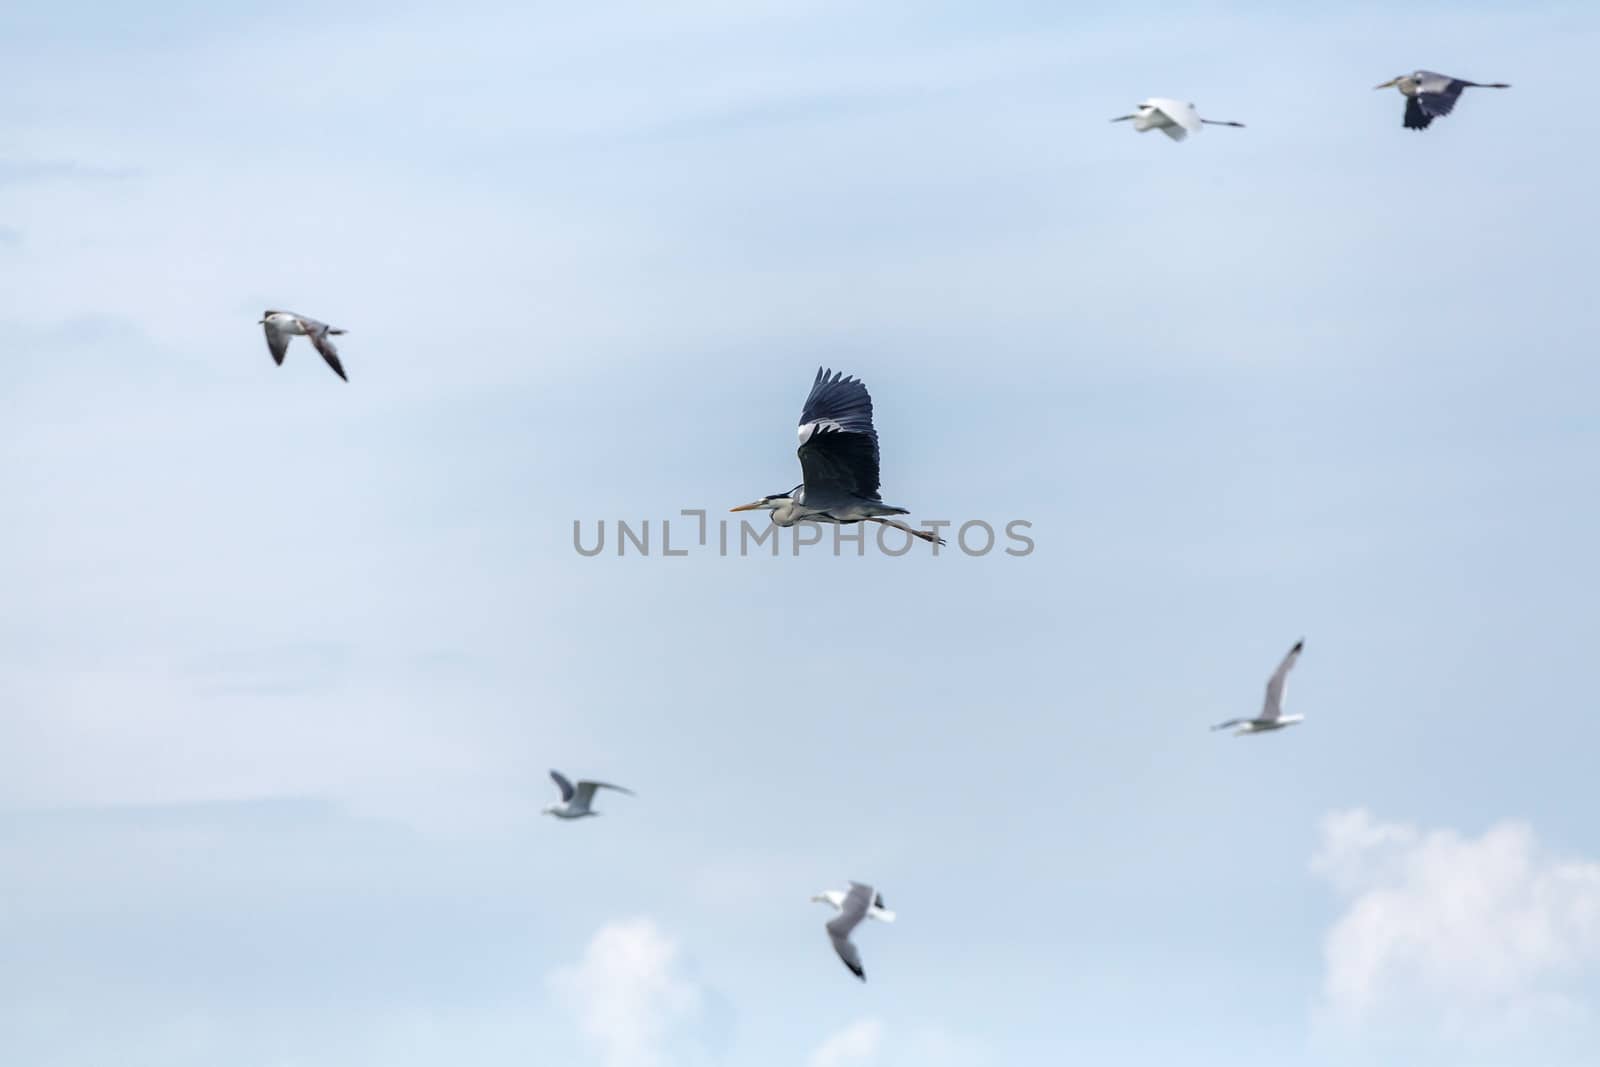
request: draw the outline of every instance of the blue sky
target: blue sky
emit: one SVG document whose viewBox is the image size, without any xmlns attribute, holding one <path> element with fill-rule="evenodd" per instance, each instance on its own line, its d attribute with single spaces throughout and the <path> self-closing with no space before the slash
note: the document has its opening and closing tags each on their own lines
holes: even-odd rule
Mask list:
<svg viewBox="0 0 1600 1067">
<path fill-rule="evenodd" d="M 0 589 L 0 1050 L 24 1065 L 597 1064 L 601 1067 L 1015 1065 L 1578 1065 L 1600 1040 L 1600 833 L 1592 816 L 1595 543 L 1594 121 L 1579 109 L 1600 27 L 1591 5 L 1116 6 L 726 3 L 507 6 L 43 4 L 0 12 L 0 329 Z M 887 498 L 921 517 L 1033 523 L 1031 556 L 579 558 L 571 523 L 671 518 L 684 508 L 723 509 L 794 483 L 793 420 L 819 363 L 862 376 L 875 396 Z M 829 952 L 812 892 L 872 879 L 901 917 L 860 934 L 871 982 L 853 983 Z M 1425 135 L 1400 128 L 1401 98 L 1369 87 L 1419 65 L 1516 88 L 1473 93 Z M 1308 642 L 1288 695 L 1305 726 L 1239 741 L 1204 728 L 1256 708 L 1265 676 L 1297 636 Z M 276 369 L 254 323 L 272 305 L 344 325 L 345 386 L 299 341 Z M 1248 130 L 1209 130 L 1181 146 L 1105 122 L 1150 94 L 1180 96 Z M 636 787 L 582 825 L 541 819 L 551 766 Z"/>
</svg>

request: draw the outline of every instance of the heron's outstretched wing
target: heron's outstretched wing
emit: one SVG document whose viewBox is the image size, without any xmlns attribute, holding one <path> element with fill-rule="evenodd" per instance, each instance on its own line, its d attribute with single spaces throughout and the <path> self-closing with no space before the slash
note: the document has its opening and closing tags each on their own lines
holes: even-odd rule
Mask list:
<svg viewBox="0 0 1600 1067">
<path fill-rule="evenodd" d="M 290 338 L 288 334 L 281 332 L 271 321 L 263 321 L 263 328 L 271 355 L 277 365 L 281 365 L 285 357 Z M 271 314 L 270 311 L 264 314 Z"/>
<path fill-rule="evenodd" d="M 804 404 L 800 418 L 800 434 L 803 439 L 807 437 L 806 428 L 813 424 L 826 424 L 835 430 L 864 434 L 875 437 L 872 421 L 872 405 L 870 397 L 863 383 L 842 373 L 819 368 L 813 386 Z"/>
<path fill-rule="evenodd" d="M 559 772 L 553 769 L 549 772 L 551 777 L 557 785 L 561 793 L 563 802 L 569 802 L 572 798 L 574 794 L 574 789 L 571 782 L 563 775 Z"/>
<path fill-rule="evenodd" d="M 864 385 L 857 379 L 820 368 L 801 414 L 798 435 L 801 443 L 798 452 L 808 497 L 826 497 L 831 491 L 876 499 L 879 491 L 879 447 L 872 421 L 872 402 Z"/>
<path fill-rule="evenodd" d="M 306 329 L 307 334 L 312 343 L 328 364 L 342 380 L 349 381 L 338 357 L 337 350 L 329 335 L 329 326 L 302 318 L 302 324 Z"/>
<path fill-rule="evenodd" d="M 848 495 L 875 500 L 879 498 L 879 473 L 878 454 L 875 441 L 860 434 L 819 429 L 798 451 L 807 501 L 822 501 L 833 495 Z"/>
<path fill-rule="evenodd" d="M 1178 100 L 1166 98 L 1150 98 L 1145 105 L 1161 112 L 1175 125 L 1161 128 L 1163 132 L 1176 141 L 1182 141 L 1189 133 L 1198 132 L 1202 125 L 1196 109 L 1193 105 Z"/>
<path fill-rule="evenodd" d="M 1420 125 L 1414 128 L 1425 128 L 1430 119 L 1450 115 L 1464 88 L 1469 84 L 1463 80 L 1430 71 L 1417 71 L 1415 75 L 1418 87 L 1415 97 L 1416 107 L 1422 118 Z M 1412 109 L 1408 104 L 1407 113 L 1407 126 L 1411 125 Z"/>
<path fill-rule="evenodd" d="M 874 897 L 872 887 L 851 881 L 851 888 L 845 898 L 839 915 L 824 925 L 835 950 L 848 969 L 860 979 L 865 980 L 864 971 L 858 950 L 849 938 L 854 929 L 865 917 Z"/>
<path fill-rule="evenodd" d="M 1403 122 L 1404 128 L 1420 130 L 1426 129 L 1434 118 L 1422 108 L 1417 96 L 1406 97 Z"/>
<path fill-rule="evenodd" d="M 1282 713 L 1282 701 L 1288 674 L 1295 664 L 1303 648 L 1303 639 L 1296 643 L 1286 655 L 1268 681 L 1263 708 L 1260 718 L 1269 721 L 1276 720 Z"/>
<path fill-rule="evenodd" d="M 580 780 L 576 786 L 576 795 L 578 804 L 583 807 L 587 807 L 591 803 L 596 790 L 603 788 L 620 792 L 631 796 L 636 795 L 629 789 L 608 783 L 588 780 Z"/>
<path fill-rule="evenodd" d="M 1440 93 L 1419 92 L 1415 98 L 1421 111 L 1430 119 L 1447 115 L 1451 113 L 1459 97 L 1462 87 L 1459 83 L 1455 83 L 1450 92 Z"/>
<path fill-rule="evenodd" d="M 1195 106 L 1191 103 L 1172 101 L 1170 111 L 1166 106 L 1162 107 L 1180 127 L 1192 134 L 1201 130 L 1202 122 Z"/>
</svg>

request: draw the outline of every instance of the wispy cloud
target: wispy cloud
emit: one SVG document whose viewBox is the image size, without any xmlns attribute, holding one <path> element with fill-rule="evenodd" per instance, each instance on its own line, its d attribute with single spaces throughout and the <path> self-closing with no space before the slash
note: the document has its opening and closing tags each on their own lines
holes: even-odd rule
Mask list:
<svg viewBox="0 0 1600 1067">
<path fill-rule="evenodd" d="M 1342 1023 L 1352 1026 L 1421 1018 L 1456 1038 L 1503 1035 L 1574 1014 L 1579 1006 L 1569 993 L 1584 976 L 1600 973 L 1600 863 L 1554 856 L 1541 845 L 1531 827 L 1515 821 L 1499 822 L 1474 839 L 1449 829 L 1423 830 L 1410 824 L 1381 822 L 1362 809 L 1331 813 L 1323 821 L 1321 844 L 1311 866 L 1346 900 L 1344 912 L 1326 937 L 1324 991 L 1327 1009 Z"/>
<path fill-rule="evenodd" d="M 808 1067 L 859 1067 L 875 1062 L 882 1041 L 884 1027 L 880 1020 L 873 1019 L 863 1019 L 846 1027 L 823 1042 L 808 1060 Z"/>
<path fill-rule="evenodd" d="M 807 1067 L 915 1067 L 980 1067 L 993 1061 L 988 1049 L 964 1036 L 959 1036 L 937 1025 L 922 1025 L 892 1028 L 878 1018 L 864 1018 L 848 1025 L 826 1039 L 805 1062 Z"/>
<path fill-rule="evenodd" d="M 610 922 L 595 934 L 579 963 L 552 973 L 548 985 L 572 1007 L 585 1040 L 597 1051 L 606 1067 L 656 1067 L 677 1061 L 671 1051 L 680 1041 L 684 1027 L 701 1015 L 704 990 L 679 970 L 679 945 L 646 917 Z"/>
<path fill-rule="evenodd" d="M 137 176 L 138 172 L 130 168 L 108 167 L 68 160 L 0 159 L 0 185 L 52 181 L 107 181 L 124 180 Z"/>
</svg>

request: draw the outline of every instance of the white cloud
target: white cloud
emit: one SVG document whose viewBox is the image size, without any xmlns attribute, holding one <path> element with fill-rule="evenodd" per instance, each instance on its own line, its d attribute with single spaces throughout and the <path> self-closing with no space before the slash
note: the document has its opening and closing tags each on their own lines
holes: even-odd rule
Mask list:
<svg viewBox="0 0 1600 1067">
<path fill-rule="evenodd" d="M 1403 1018 L 1421 1019 L 1455 1036 L 1501 1034 L 1582 1011 L 1572 992 L 1585 975 L 1600 973 L 1600 863 L 1551 856 L 1526 824 L 1505 820 L 1472 839 L 1449 829 L 1425 831 L 1409 824 L 1380 822 L 1364 809 L 1332 813 L 1323 820 L 1321 845 L 1311 865 L 1346 901 L 1346 909 L 1326 937 L 1324 995 L 1328 1009 L 1343 1023 L 1359 1025 Z"/>
<path fill-rule="evenodd" d="M 981 1067 L 994 1061 L 988 1049 L 968 1038 L 953 1033 L 937 1025 L 926 1025 L 892 1030 L 879 1019 L 867 1018 L 855 1022 L 832 1035 L 818 1047 L 806 1061 L 806 1067 Z"/>
<path fill-rule="evenodd" d="M 646 917 L 607 923 L 592 938 L 579 965 L 552 973 L 549 985 L 574 1008 L 583 1037 L 598 1051 L 607 1067 L 656 1067 L 673 1061 L 670 1049 L 679 1030 L 700 1015 L 704 993 L 698 984 L 678 973 L 678 945 Z"/>
<path fill-rule="evenodd" d="M 875 1061 L 882 1041 L 883 1024 L 875 1019 L 865 1019 L 856 1022 L 828 1038 L 810 1057 L 807 1067 L 847 1067 L 869 1064 Z"/>
</svg>

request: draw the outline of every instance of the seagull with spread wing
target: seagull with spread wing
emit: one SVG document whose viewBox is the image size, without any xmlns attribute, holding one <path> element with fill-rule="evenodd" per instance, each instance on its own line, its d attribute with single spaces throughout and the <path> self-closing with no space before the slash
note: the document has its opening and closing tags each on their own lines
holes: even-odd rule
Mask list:
<svg viewBox="0 0 1600 1067">
<path fill-rule="evenodd" d="M 345 329 L 335 328 L 311 318 L 287 311 L 268 309 L 259 324 L 263 325 L 270 352 L 276 364 L 282 366 L 291 337 L 306 336 L 341 380 L 348 381 L 336 348 L 330 337 L 346 333 Z"/>
<path fill-rule="evenodd" d="M 1271 676 L 1267 684 L 1264 704 L 1261 712 L 1257 717 L 1232 719 L 1213 726 L 1213 731 L 1234 727 L 1236 735 L 1259 733 L 1280 729 L 1303 721 L 1304 715 L 1282 715 L 1282 705 L 1287 677 L 1302 651 L 1304 643 L 1303 639 L 1296 642 Z"/>
<path fill-rule="evenodd" d="M 943 538 L 887 517 L 908 514 L 908 509 L 885 504 L 879 494 L 879 445 L 872 419 L 872 401 L 862 381 L 820 367 L 800 415 L 798 457 L 802 467 L 803 483 L 788 492 L 770 495 L 730 510 L 734 512 L 768 509 L 774 523 L 785 528 L 806 521 L 846 525 L 868 521 L 897 528 L 924 541 L 943 544 Z"/>
<path fill-rule="evenodd" d="M 850 938 L 851 933 L 875 908 L 882 913 L 882 899 L 871 886 L 851 881 L 850 888 L 837 906 L 841 914 L 824 925 L 831 943 L 842 962 L 853 974 L 864 982 L 865 975 L 859 952 Z M 812 899 L 833 903 L 828 893 Z M 885 913 L 888 917 L 884 921 L 892 921 L 893 913 Z"/>
<path fill-rule="evenodd" d="M 543 808 L 542 814 L 552 815 L 562 819 L 575 819 L 602 814 L 590 809 L 597 789 L 609 789 L 631 796 L 635 795 L 631 790 L 612 784 L 589 780 L 579 780 L 575 785 L 559 772 L 552 769 L 549 774 L 560 790 L 563 801 Z"/>
<path fill-rule="evenodd" d="M 867 918 L 888 923 L 894 923 L 896 916 L 894 912 L 886 908 L 881 894 L 875 894 L 867 913 Z M 847 890 L 837 890 L 829 889 L 813 896 L 810 901 L 829 904 L 836 911 L 842 911 L 848 892 Z"/>
</svg>

